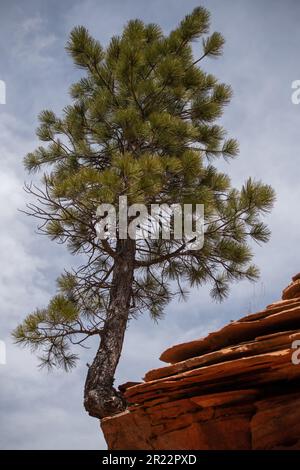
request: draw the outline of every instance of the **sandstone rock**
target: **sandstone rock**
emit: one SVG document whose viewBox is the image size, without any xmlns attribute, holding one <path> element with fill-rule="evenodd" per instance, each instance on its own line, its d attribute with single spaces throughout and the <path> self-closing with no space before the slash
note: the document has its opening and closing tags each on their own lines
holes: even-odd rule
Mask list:
<svg viewBox="0 0 300 470">
<path fill-rule="evenodd" d="M 270 449 L 279 447 L 283 448 L 287 448 L 291 447 L 300 449 L 300 397 L 298 393 L 285 394 L 262 400 L 256 402 L 256 412 L 251 421 L 252 437 L 252 447 L 255 449 Z"/>
<path fill-rule="evenodd" d="M 156 379 L 173 375 L 189 370 L 193 369 L 196 367 L 218 363 L 252 355 L 262 354 L 267 352 L 271 352 L 285 348 L 288 348 L 295 339 L 300 339 L 300 332 L 296 330 L 289 332 L 281 332 L 255 338 L 253 341 L 243 343 L 243 344 L 220 349 L 221 350 L 199 356 L 192 358 L 161 368 L 152 370 L 146 373 L 144 380 L 148 382 Z"/>
<path fill-rule="evenodd" d="M 291 299 L 295 298 L 300 297 L 300 279 L 297 279 L 291 283 L 283 292 L 282 297 L 283 300 Z"/>
<path fill-rule="evenodd" d="M 132 387 L 132 386 L 140 384 L 142 382 L 129 382 L 131 381 L 127 382 L 118 386 L 119 392 L 120 390 L 123 394 L 125 392 L 127 388 Z"/>
<path fill-rule="evenodd" d="M 300 367 L 291 362 L 291 344 L 296 339 L 300 340 L 300 274 L 293 277 L 293 281 L 283 292 L 283 300 L 271 304 L 263 311 L 248 315 L 203 338 L 171 347 L 161 355 L 161 359 L 170 364 L 147 372 L 143 383 L 129 382 L 119 387 L 127 399 L 129 406 L 126 412 L 103 419 L 101 424 L 109 449 L 204 449 L 210 450 L 233 449 L 300 449 Z"/>
<path fill-rule="evenodd" d="M 206 337 L 190 342 L 177 345 L 166 350 L 160 357 L 163 362 L 174 363 L 212 351 L 218 350 L 223 347 L 230 346 L 254 339 L 258 336 L 262 334 L 300 328 L 300 302 L 295 304 L 290 305 L 286 308 L 278 307 L 271 308 L 260 313 L 258 318 L 257 314 L 251 315 L 229 324 L 218 331 L 210 334 Z"/>
</svg>

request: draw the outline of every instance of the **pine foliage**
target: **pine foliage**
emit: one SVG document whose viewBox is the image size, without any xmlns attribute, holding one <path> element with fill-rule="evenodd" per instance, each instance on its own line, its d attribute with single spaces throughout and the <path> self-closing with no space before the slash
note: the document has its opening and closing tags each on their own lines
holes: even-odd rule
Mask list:
<svg viewBox="0 0 300 470">
<path fill-rule="evenodd" d="M 66 243 L 71 253 L 86 256 L 86 262 L 77 270 L 65 273 L 58 279 L 58 293 L 46 308 L 30 314 L 14 332 L 16 341 L 42 351 L 42 365 L 72 367 L 77 357 L 69 351 L 72 344 L 81 344 L 92 335 L 100 334 L 109 300 L 114 259 L 117 255 L 113 240 L 97 241 L 95 231 L 97 206 L 102 203 L 118 203 L 119 196 L 127 194 L 129 203 L 159 204 L 186 203 L 205 205 L 205 242 L 202 250 L 194 251 L 180 241 L 157 240 L 137 241 L 135 278 L 132 288 L 131 316 L 148 311 L 157 320 L 175 293 L 184 298 L 188 287 L 212 283 L 212 296 L 218 300 L 226 297 L 231 281 L 258 278 L 258 269 L 251 264 L 252 254 L 249 244 L 251 240 L 265 244 L 271 233 L 260 217 L 272 209 L 274 193 L 271 187 L 249 178 L 241 189 L 232 188 L 229 176 L 218 170 L 218 161 L 222 158 L 229 160 L 236 157 L 239 151 L 237 141 L 227 135 L 219 120 L 232 95 L 231 88 L 203 69 L 202 64 L 208 58 L 218 58 L 222 53 L 224 39 L 220 33 L 209 34 L 209 12 L 200 6 L 183 19 L 177 28 L 167 35 L 156 24 L 145 24 L 139 20 L 129 21 L 120 36 L 114 36 L 105 49 L 82 25 L 72 30 L 66 49 L 77 67 L 83 70 L 83 77 L 70 88 L 71 103 L 63 109 L 61 117 L 48 110 L 40 112 L 37 134 L 43 145 L 25 157 L 25 167 L 30 173 L 43 171 L 41 187 L 28 185 L 27 189 L 37 200 L 29 206 L 28 212 L 41 220 L 40 230 L 58 243 Z M 192 47 L 196 40 L 199 45 L 195 58 Z"/>
</svg>

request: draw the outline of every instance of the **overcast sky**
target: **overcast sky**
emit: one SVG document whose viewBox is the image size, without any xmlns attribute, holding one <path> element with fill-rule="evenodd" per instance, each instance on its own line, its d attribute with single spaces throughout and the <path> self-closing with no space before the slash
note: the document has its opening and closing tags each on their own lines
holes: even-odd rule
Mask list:
<svg viewBox="0 0 300 470">
<path fill-rule="evenodd" d="M 291 276 L 300 270 L 299 238 L 300 164 L 300 105 L 291 104 L 292 81 L 300 78 L 300 2 L 295 0 L 210 0 L 199 2 L 192 0 L 26 0 L 0 0 L 0 80 L 5 80 L 7 88 L 7 104 L 0 107 L 0 340 L 5 340 L 7 347 L 7 365 L 0 365 L 0 449 L 97 449 L 106 447 L 97 420 L 87 416 L 82 407 L 82 394 L 87 362 L 92 360 L 94 350 L 89 351 L 72 373 L 57 372 L 49 374 L 38 370 L 35 356 L 13 345 L 10 336 L 11 331 L 33 308 L 44 306 L 55 291 L 55 279 L 72 261 L 62 246 L 57 247 L 49 240 L 35 234 L 35 221 L 27 218 L 16 210 L 24 206 L 23 182 L 29 179 L 22 166 L 23 156 L 37 146 L 35 131 L 39 111 L 48 107 L 59 113 L 68 102 L 68 86 L 80 76 L 63 49 L 70 30 L 77 24 L 83 24 L 105 45 L 111 36 L 120 33 L 127 20 L 138 17 L 148 22 L 157 22 L 168 32 L 177 25 L 181 18 L 199 4 L 207 7 L 212 13 L 212 29 L 222 32 L 226 39 L 224 56 L 216 61 L 208 61 L 204 66 L 233 87 L 234 97 L 221 120 L 231 135 L 239 139 L 241 151 L 239 158 L 228 165 L 222 165 L 230 174 L 235 185 L 239 186 L 251 175 L 273 185 L 277 194 L 277 202 L 268 220 L 273 234 L 269 244 L 255 250 L 257 263 L 261 269 L 261 279 L 255 286 L 246 281 L 234 286 L 228 299 L 221 304 L 212 303 L 206 287 L 192 292 L 187 303 L 170 303 L 164 320 L 157 325 L 145 317 L 131 324 L 127 334 L 124 352 L 117 376 L 117 383 L 140 379 L 146 370 L 159 365 L 158 356 L 167 346 L 201 336 L 244 314 L 261 309 L 267 304 L 280 298 L 282 289 L 289 283 Z"/>
</svg>

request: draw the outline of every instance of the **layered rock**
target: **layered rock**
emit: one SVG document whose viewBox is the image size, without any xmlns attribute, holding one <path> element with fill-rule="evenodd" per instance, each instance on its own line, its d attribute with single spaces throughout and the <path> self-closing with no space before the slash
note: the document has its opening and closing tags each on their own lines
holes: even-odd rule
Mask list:
<svg viewBox="0 0 300 470">
<path fill-rule="evenodd" d="M 283 292 L 282 300 L 271 304 L 263 311 L 246 316 L 229 324 L 204 338 L 174 346 L 165 351 L 160 358 L 167 366 L 147 372 L 142 383 L 126 383 L 121 388 L 129 404 L 128 409 L 123 413 L 103 419 L 101 424 L 109 449 L 281 449 L 300 449 L 300 382 L 300 365 L 292 363 L 292 343 L 300 338 L 300 274 L 294 276 L 292 282 Z"/>
</svg>

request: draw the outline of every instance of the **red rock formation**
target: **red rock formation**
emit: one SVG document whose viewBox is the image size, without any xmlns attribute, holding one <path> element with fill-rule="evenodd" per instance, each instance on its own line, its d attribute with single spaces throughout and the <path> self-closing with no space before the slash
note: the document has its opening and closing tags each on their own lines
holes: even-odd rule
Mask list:
<svg viewBox="0 0 300 470">
<path fill-rule="evenodd" d="M 265 310 L 247 316 L 229 324 L 204 338 L 174 346 L 165 351 L 159 358 L 170 365 L 147 372 L 142 383 L 127 383 L 121 387 L 129 404 L 128 411 L 102 420 L 101 424 L 109 449 L 211 449 L 300 449 L 300 365 L 293 364 L 291 358 L 293 351 L 291 347 L 293 341 L 300 338 L 300 273 L 283 292 L 282 300 L 267 306 Z"/>
</svg>

